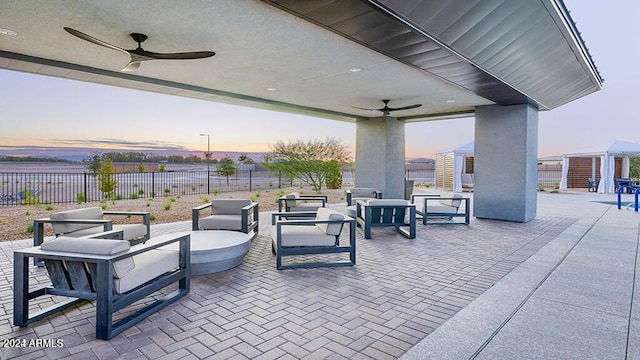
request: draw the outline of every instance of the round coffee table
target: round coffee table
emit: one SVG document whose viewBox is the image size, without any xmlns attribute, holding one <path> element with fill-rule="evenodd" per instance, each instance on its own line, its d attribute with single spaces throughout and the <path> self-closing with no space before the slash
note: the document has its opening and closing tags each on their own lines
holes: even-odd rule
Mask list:
<svg viewBox="0 0 640 360">
<path fill-rule="evenodd" d="M 253 233 L 249 234 L 237 231 L 217 230 L 200 230 L 196 231 L 190 231 L 190 241 L 191 275 L 198 275 L 214 273 L 224 271 L 232 268 L 240 264 L 249 250 Z M 178 243 L 167 246 L 170 248 L 178 249 Z"/>
</svg>

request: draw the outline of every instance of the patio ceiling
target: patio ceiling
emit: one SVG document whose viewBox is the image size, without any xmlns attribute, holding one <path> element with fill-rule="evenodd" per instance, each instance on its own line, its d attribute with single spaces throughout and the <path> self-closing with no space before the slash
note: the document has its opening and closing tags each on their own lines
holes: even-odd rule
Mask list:
<svg viewBox="0 0 640 360">
<path fill-rule="evenodd" d="M 350 121 L 382 115 L 353 107 L 382 108 L 381 99 L 390 99 L 392 108 L 421 102 L 422 107 L 391 114 L 407 122 L 471 115 L 476 105 L 530 103 L 543 110 L 554 108 L 600 89 L 602 81 L 562 2 L 557 0 L 409 1 L 321 0 L 299 1 L 152 1 L 135 0 L 123 2 L 88 0 L 80 2 L 23 0 L 3 3 L 0 15 L 0 27 L 18 32 L 16 36 L 0 36 L 0 68 L 234 104 Z M 126 54 L 81 40 L 65 32 L 66 25 L 121 48 L 132 49 L 137 47 L 128 33 L 139 32 L 150 36 L 143 46 L 145 50 L 158 52 L 216 51 L 216 56 L 204 59 L 179 61 L 157 60 L 144 62 L 136 72 L 119 72 L 129 60 Z"/>
</svg>

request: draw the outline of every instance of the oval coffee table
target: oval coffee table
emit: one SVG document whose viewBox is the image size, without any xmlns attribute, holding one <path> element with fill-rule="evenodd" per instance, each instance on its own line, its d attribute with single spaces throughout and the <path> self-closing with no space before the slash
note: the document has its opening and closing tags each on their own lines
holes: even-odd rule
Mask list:
<svg viewBox="0 0 640 360">
<path fill-rule="evenodd" d="M 232 268 L 240 264 L 250 248 L 251 240 L 254 234 L 248 234 L 238 231 L 216 230 L 198 230 L 189 232 L 191 236 L 190 240 L 191 274 L 198 275 L 214 273 L 224 271 Z M 178 244 L 171 244 L 166 248 L 178 249 Z"/>
</svg>

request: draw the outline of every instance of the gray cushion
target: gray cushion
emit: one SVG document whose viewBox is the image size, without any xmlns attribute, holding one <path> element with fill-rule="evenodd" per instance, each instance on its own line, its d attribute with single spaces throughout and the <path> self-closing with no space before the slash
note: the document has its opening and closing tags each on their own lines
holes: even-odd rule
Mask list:
<svg viewBox="0 0 640 360">
<path fill-rule="evenodd" d="M 440 200 L 440 204 L 447 206 L 455 207 L 456 209 L 460 206 L 462 197 L 459 195 L 454 195 L 453 198 L 455 199 L 445 200 Z"/>
<path fill-rule="evenodd" d="M 130 247 L 129 241 L 121 240 L 95 239 L 90 239 L 66 237 L 61 237 L 45 242 L 41 245 L 41 250 L 67 252 L 98 255 L 113 255 L 128 250 Z"/>
<path fill-rule="evenodd" d="M 114 288 L 117 293 L 123 293 L 128 291 L 167 272 L 171 271 L 179 266 L 179 251 L 155 249 L 157 250 L 150 250 L 134 256 L 135 268 L 125 276 L 119 279 L 114 279 Z"/>
<path fill-rule="evenodd" d="M 229 215 L 240 215 L 242 208 L 251 204 L 251 201 L 248 199 L 217 199 L 212 201 L 212 214 Z"/>
<path fill-rule="evenodd" d="M 201 230 L 241 230 L 242 220 L 242 216 L 238 214 L 239 215 L 216 215 L 218 214 L 199 219 L 198 224 L 198 228 Z"/>
<path fill-rule="evenodd" d="M 409 203 L 408 201 L 399 199 L 373 199 L 367 201 L 368 206 L 369 205 L 376 206 L 399 206 L 408 205 Z"/>
<path fill-rule="evenodd" d="M 285 200 L 286 206 L 288 208 L 295 207 L 298 203 L 296 199 L 300 197 L 300 193 L 298 192 L 292 192 L 284 196 L 287 200 Z"/>
<path fill-rule="evenodd" d="M 122 224 L 118 225 L 113 225 L 113 230 L 123 230 L 123 240 L 132 240 L 137 239 L 143 237 L 147 235 L 147 229 L 146 225 L 142 224 Z M 103 232 L 104 227 L 102 225 L 98 226 L 95 226 L 88 228 L 75 231 L 70 233 L 66 233 L 65 236 L 72 237 L 82 237 L 99 233 Z"/>
<path fill-rule="evenodd" d="M 318 209 L 316 216 L 316 220 L 344 220 L 344 215 L 336 211 L 324 207 Z M 315 225 L 324 233 L 328 235 L 339 235 L 343 226 L 343 223 L 337 223 L 333 224 L 325 223 L 319 223 Z"/>
<path fill-rule="evenodd" d="M 112 255 L 127 251 L 130 247 L 129 241 L 123 240 L 99 239 L 90 239 L 67 237 L 62 236 L 52 240 L 44 242 L 41 246 L 41 250 L 52 251 L 69 252 L 74 253 L 100 255 Z M 125 276 L 134 269 L 135 265 L 132 258 L 126 258 L 113 263 L 114 278 L 120 278 Z"/>
<path fill-rule="evenodd" d="M 427 214 L 432 213 L 437 213 L 456 214 L 457 212 L 457 208 L 455 207 L 450 206 L 446 205 L 435 205 L 427 204 Z"/>
<path fill-rule="evenodd" d="M 288 209 L 292 212 L 305 212 L 316 211 L 320 208 L 323 207 L 322 203 L 317 202 L 313 203 L 307 203 L 299 202 L 294 206 L 292 206 Z"/>
<path fill-rule="evenodd" d="M 75 220 L 79 219 L 94 220 L 99 220 L 103 219 L 103 212 L 101 207 L 90 207 L 86 208 L 64 211 L 51 214 L 50 218 L 54 220 Z M 53 223 L 54 234 L 62 234 L 97 226 L 94 224 L 67 224 Z"/>
<path fill-rule="evenodd" d="M 282 236 L 281 239 L 281 243 L 283 247 L 290 246 L 335 246 L 336 237 L 332 235 L 327 235 L 316 226 L 292 225 L 285 225 L 281 227 Z M 272 226 L 271 230 L 271 234 L 274 244 L 276 244 L 277 226 Z"/>
</svg>

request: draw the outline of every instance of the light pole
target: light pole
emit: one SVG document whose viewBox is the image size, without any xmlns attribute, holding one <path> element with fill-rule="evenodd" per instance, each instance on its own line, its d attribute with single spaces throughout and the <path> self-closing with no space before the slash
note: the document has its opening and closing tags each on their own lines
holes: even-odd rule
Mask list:
<svg viewBox="0 0 640 360">
<path fill-rule="evenodd" d="M 210 160 L 211 156 L 210 147 L 210 134 L 198 134 L 201 136 L 206 136 L 207 138 L 207 152 L 205 155 L 207 162 L 207 194 L 210 194 Z"/>
</svg>

